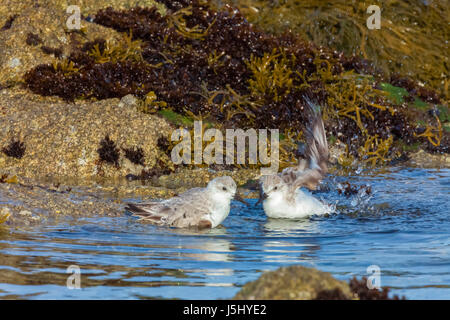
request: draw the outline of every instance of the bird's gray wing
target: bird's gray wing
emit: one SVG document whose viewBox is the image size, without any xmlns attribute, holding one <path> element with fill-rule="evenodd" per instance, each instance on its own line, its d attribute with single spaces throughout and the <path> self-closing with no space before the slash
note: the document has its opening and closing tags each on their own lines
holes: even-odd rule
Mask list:
<svg viewBox="0 0 450 320">
<path fill-rule="evenodd" d="M 298 174 L 297 174 L 295 179 L 292 183 L 288 184 L 288 185 L 291 190 L 291 191 L 295 191 L 296 189 L 301 187 L 305 187 L 311 190 L 315 190 L 320 182 L 324 177 L 324 175 L 322 171 L 315 169 L 308 169 Z"/>
<path fill-rule="evenodd" d="M 280 175 L 284 182 L 288 184 L 292 190 L 294 190 L 300 187 L 307 187 L 308 189 L 315 190 L 320 181 L 322 180 L 328 171 L 328 167 L 327 166 L 329 154 L 325 130 L 322 118 L 320 112 L 320 110 L 309 102 L 312 113 L 312 121 L 305 131 L 307 146 L 307 150 L 306 154 L 307 160 L 301 159 L 296 167 L 287 168 L 280 173 Z"/>
<path fill-rule="evenodd" d="M 211 227 L 209 220 L 205 220 L 205 216 L 209 215 L 214 206 L 202 188 L 196 188 L 190 190 L 175 197 L 159 202 L 149 202 L 139 205 L 132 205 L 131 209 L 129 204 L 127 209 L 143 220 L 154 224 L 185 228 L 188 227 L 198 227 L 202 228 Z"/>
</svg>

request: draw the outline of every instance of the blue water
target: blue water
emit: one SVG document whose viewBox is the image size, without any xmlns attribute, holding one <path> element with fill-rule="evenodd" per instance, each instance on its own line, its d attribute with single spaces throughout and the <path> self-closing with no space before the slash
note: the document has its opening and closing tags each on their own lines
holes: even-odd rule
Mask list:
<svg viewBox="0 0 450 320">
<path fill-rule="evenodd" d="M 239 203 L 233 203 L 232 210 L 223 227 L 202 232 L 162 228 L 140 223 L 128 216 L 113 218 L 109 217 L 69 219 L 65 223 L 0 232 L 0 298 L 53 299 L 145 299 L 160 298 L 205 299 L 230 298 L 235 295 L 243 284 L 256 279 L 265 271 L 292 264 L 299 264 L 330 272 L 339 279 L 347 280 L 353 277 L 367 276 L 367 266 L 378 265 L 381 271 L 381 285 L 391 287 L 392 294 L 404 295 L 409 299 L 450 299 L 450 170 L 395 168 L 387 170 L 344 177 L 328 177 L 325 191 L 317 192 L 316 196 L 336 206 L 337 213 L 330 216 L 293 221 L 267 219 L 260 206 L 248 208 Z M 338 184 L 346 181 L 358 185 L 371 185 L 372 195 L 354 195 L 348 198 L 337 193 Z M 69 275 L 66 271 L 70 265 L 79 265 L 81 289 L 67 289 L 66 282 Z"/>
</svg>

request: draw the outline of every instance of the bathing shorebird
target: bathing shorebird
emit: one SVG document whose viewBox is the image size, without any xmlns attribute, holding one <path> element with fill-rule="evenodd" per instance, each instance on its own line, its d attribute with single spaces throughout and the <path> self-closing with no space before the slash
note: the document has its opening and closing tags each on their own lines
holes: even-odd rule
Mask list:
<svg viewBox="0 0 450 320">
<path fill-rule="evenodd" d="M 165 200 L 159 202 L 155 201 L 139 204 L 140 205 L 128 203 L 126 209 L 142 220 L 156 225 L 183 228 L 196 227 L 201 229 L 206 228 L 214 228 L 221 224 L 229 214 L 230 208 L 230 203 L 233 198 L 240 201 L 245 202 L 236 191 L 237 187 L 235 182 L 230 176 L 224 176 L 215 178 L 209 182 L 206 188 L 197 188 L 191 189 L 175 197 Z"/>
<path fill-rule="evenodd" d="M 287 168 L 278 174 L 262 176 L 260 179 L 260 198 L 258 203 L 262 201 L 264 210 L 268 217 L 277 218 L 300 218 L 316 214 L 318 215 L 332 212 L 332 208 L 317 199 L 309 192 L 300 188 L 305 187 L 313 191 L 327 172 L 328 148 L 324 126 L 319 110 L 308 101 L 312 114 L 312 120 L 309 127 L 305 131 L 307 146 L 306 156 L 307 160 L 301 159 L 296 167 Z"/>
</svg>

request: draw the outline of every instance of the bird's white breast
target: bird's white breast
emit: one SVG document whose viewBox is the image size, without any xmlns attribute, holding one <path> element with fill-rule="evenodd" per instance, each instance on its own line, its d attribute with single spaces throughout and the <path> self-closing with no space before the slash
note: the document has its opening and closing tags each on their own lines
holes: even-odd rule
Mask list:
<svg viewBox="0 0 450 320">
<path fill-rule="evenodd" d="M 301 218 L 313 215 L 321 215 L 331 211 L 329 207 L 321 202 L 310 194 L 309 192 L 298 189 L 296 195 L 295 202 L 288 202 L 285 197 L 281 194 L 279 196 L 271 197 L 265 200 L 263 204 L 264 211 L 268 217 L 275 218 Z"/>
<path fill-rule="evenodd" d="M 228 215 L 230 210 L 230 206 L 231 198 L 225 194 L 216 194 L 212 196 L 212 197 L 214 204 L 213 208 L 210 213 L 210 220 L 212 224 L 212 228 L 214 228 L 221 224 L 226 218 Z"/>
</svg>

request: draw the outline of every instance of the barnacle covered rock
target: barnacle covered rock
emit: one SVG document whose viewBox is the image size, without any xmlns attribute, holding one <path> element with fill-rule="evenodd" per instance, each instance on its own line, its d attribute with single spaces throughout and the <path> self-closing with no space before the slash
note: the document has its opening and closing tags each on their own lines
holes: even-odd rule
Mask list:
<svg viewBox="0 0 450 320">
<path fill-rule="evenodd" d="M 119 107 L 119 99 L 108 99 L 100 101 L 79 101 L 69 104 L 57 99 L 42 98 L 18 89 L 0 91 L 0 146 L 4 147 L 4 151 L 0 152 L 0 168 L 12 174 L 30 177 L 77 177 L 81 179 L 100 175 L 106 177 L 123 177 L 130 173 L 139 175 L 144 168 L 152 168 L 161 159 L 167 159 L 167 155 L 158 151 L 157 142 L 161 135 L 168 136 L 172 129 L 169 123 L 157 116 L 148 115 L 138 111 L 135 106 Z M 132 159 L 138 161 L 141 165 L 135 166 L 124 165 L 128 160 L 123 149 L 136 148 L 142 151 L 143 156 L 135 155 Z M 11 149 L 11 140 L 16 145 L 16 138 L 27 147 L 21 159 L 5 155 L 5 151 L 18 153 L 18 149 Z M 111 149 L 111 140 L 116 147 Z M 110 141 L 104 140 L 107 135 Z"/>
</svg>

